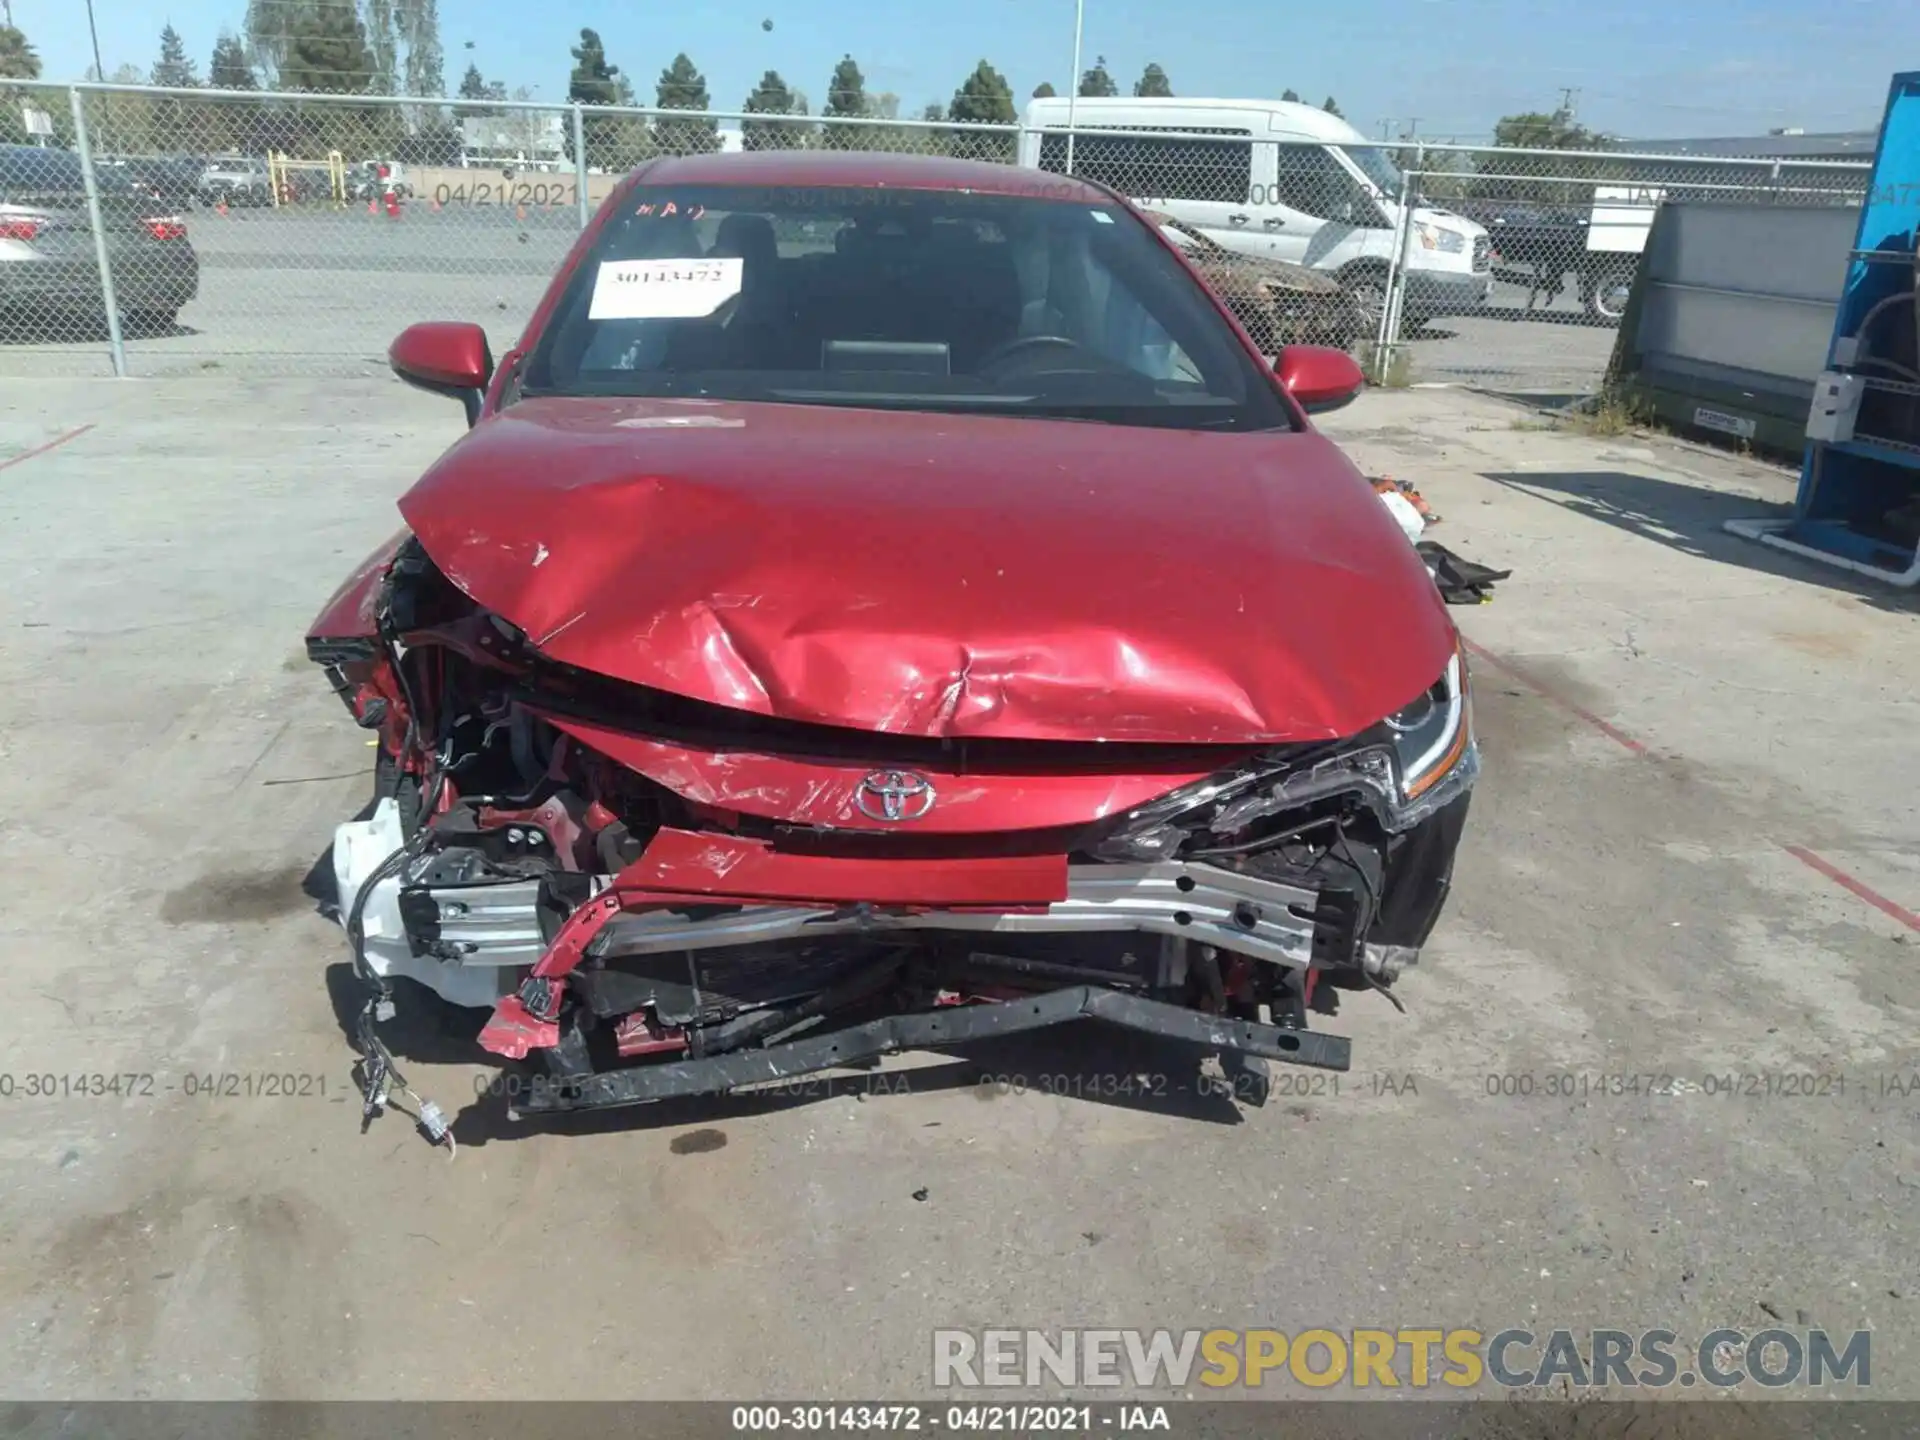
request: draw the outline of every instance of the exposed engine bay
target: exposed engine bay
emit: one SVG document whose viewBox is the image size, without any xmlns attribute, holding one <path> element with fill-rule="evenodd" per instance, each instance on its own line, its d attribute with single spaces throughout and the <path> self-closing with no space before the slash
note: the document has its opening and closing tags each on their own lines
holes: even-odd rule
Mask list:
<svg viewBox="0 0 1920 1440">
<path fill-rule="evenodd" d="M 612 679 L 553 660 L 511 623 L 479 607 L 409 538 L 362 578 L 363 633 L 313 633 L 307 645 L 358 723 L 379 740 L 372 811 L 338 829 L 333 855 L 339 912 L 368 1001 L 360 1032 L 370 1115 L 396 1080 L 376 1026 L 408 999 L 395 981 L 417 982 L 453 1005 L 491 1011 L 478 1043 L 541 1073 L 512 1105 L 522 1115 L 718 1092 L 926 1048 L 1090 1018 L 1253 1063 L 1268 1059 L 1344 1071 L 1349 1041 L 1307 1028 L 1309 1013 L 1332 1014 L 1340 990 L 1387 992 L 1420 954 L 1443 904 L 1478 765 L 1463 656 L 1416 703 L 1358 737 L 1264 747 L 962 738 L 882 733 L 775 718 Z"/>
</svg>

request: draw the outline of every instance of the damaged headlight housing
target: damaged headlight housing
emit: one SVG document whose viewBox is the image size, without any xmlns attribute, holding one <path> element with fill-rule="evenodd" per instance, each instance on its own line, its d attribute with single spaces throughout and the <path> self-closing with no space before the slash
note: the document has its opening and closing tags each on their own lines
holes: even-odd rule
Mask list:
<svg viewBox="0 0 1920 1440">
<path fill-rule="evenodd" d="M 1334 753 L 1304 766 L 1289 757 L 1248 765 L 1173 792 L 1133 811 L 1094 848 L 1102 859 L 1144 861 L 1170 858 L 1199 826 L 1215 836 L 1231 836 L 1261 818 L 1343 794 L 1357 795 L 1371 807 L 1385 829 L 1396 834 L 1412 828 L 1471 788 L 1480 773 L 1466 668 L 1458 649 L 1440 678 L 1416 700 Z"/>
</svg>

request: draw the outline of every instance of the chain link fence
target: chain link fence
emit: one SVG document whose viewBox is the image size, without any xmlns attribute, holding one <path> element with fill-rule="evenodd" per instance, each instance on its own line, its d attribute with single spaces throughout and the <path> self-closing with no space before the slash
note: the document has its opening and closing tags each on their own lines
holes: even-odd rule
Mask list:
<svg viewBox="0 0 1920 1440">
<path fill-rule="evenodd" d="M 1566 152 L 1512 148 L 1476 149 L 1442 147 L 1402 148 L 1394 158 L 1404 166 L 1401 193 L 1414 201 L 1398 237 L 1399 266 L 1381 336 L 1383 365 L 1420 382 L 1465 384 L 1517 393 L 1589 393 L 1598 386 L 1607 369 L 1655 215 L 1662 201 L 1717 201 L 1767 205 L 1860 207 L 1872 169 L 1867 162 L 1689 157 L 1610 151 Z M 1466 311 L 1434 313 L 1418 301 L 1421 262 L 1435 248 L 1431 231 L 1446 229 L 1458 215 L 1485 234 L 1491 283 L 1483 303 Z"/>
<path fill-rule="evenodd" d="M 1661 198 L 1712 196 L 1786 204 L 1858 205 L 1868 179 L 1865 163 L 1710 160 L 1609 152 L 1254 141 L 1247 130 L 1075 129 L 578 106 L 6 83 L 0 86 L 0 365 L 16 373 L 380 373 L 391 336 L 418 318 L 472 318 L 487 327 L 497 352 L 513 343 L 587 219 L 629 170 L 653 157 L 724 150 L 858 150 L 946 156 L 1074 173 L 1128 194 L 1164 226 L 1266 351 L 1301 340 L 1355 346 L 1383 380 L 1475 384 L 1514 391 L 1580 393 L 1599 383 L 1651 218 Z"/>
</svg>

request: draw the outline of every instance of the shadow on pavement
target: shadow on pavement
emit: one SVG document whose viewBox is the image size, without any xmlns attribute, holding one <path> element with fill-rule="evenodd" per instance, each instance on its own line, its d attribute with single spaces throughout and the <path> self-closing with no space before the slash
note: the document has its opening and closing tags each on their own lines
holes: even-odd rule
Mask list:
<svg viewBox="0 0 1920 1440">
<path fill-rule="evenodd" d="M 0 314 L 0 345 L 107 345 L 111 338 L 104 313 L 77 312 L 70 314 Z M 122 317 L 122 338 L 126 341 L 183 338 L 199 335 L 201 331 L 172 321 L 163 323 L 143 317 L 129 316 Z"/>
<path fill-rule="evenodd" d="M 1784 518 L 1792 513 L 1791 504 L 1776 504 L 1671 480 L 1616 471 L 1525 472 L 1487 472 L 1484 478 L 1693 557 L 1804 582 L 1855 596 L 1874 607 L 1898 613 L 1920 613 L 1920 595 L 1879 584 L 1864 576 L 1797 557 L 1725 532 L 1723 523 L 1732 519 Z"/>
</svg>

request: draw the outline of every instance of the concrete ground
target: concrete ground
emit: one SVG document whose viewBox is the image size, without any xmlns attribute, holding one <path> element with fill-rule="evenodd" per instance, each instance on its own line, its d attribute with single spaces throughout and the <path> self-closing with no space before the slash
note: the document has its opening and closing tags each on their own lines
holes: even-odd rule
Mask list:
<svg viewBox="0 0 1920 1440">
<path fill-rule="evenodd" d="M 369 749 L 300 652 L 302 630 L 336 580 L 396 526 L 393 499 L 460 428 L 457 409 L 391 383 L 203 380 L 9 382 L 0 401 L 0 959 L 11 1022 L 0 1116 L 0 1345 L 10 1397 L 906 1397 L 930 1393 L 931 1330 L 942 1326 L 1604 1327 L 1872 1329 L 1875 1394 L 1920 1399 L 1920 1057 L 1913 976 L 1920 938 L 1915 735 L 1920 627 L 1913 604 L 1720 534 L 1720 520 L 1780 508 L 1793 479 L 1771 468 L 1657 440 L 1579 438 L 1464 391 L 1375 392 L 1327 423 L 1368 469 L 1414 480 L 1444 518 L 1433 538 L 1512 575 L 1488 607 L 1456 611 L 1472 644 L 1486 770 L 1448 913 L 1397 1014 L 1377 997 L 1352 997 L 1332 1027 L 1355 1037 L 1352 1074 L 1285 1076 L 1264 1110 L 1197 1095 L 1180 1056 L 1071 1034 L 965 1057 L 904 1056 L 883 1085 L 694 1104 L 548 1127 L 509 1125 L 469 1046 L 415 1029 L 403 1061 L 416 1088 L 460 1114 L 454 1160 L 390 1114 L 362 1137 L 335 997 L 346 949 L 301 886 L 332 832 L 369 794 Z M 1090 1096 L 1074 1078 L 1120 1068 L 1166 1074 L 1163 1096 Z"/>
<path fill-rule="evenodd" d="M 221 373 L 380 378 L 387 344 L 405 324 L 428 318 L 468 319 L 487 327 L 496 353 L 504 352 L 520 332 L 578 232 L 577 212 L 570 207 L 449 205 L 435 212 L 430 199 L 411 201 L 397 220 L 353 206 L 343 211 L 193 210 L 186 223 L 202 268 L 199 292 L 170 333 L 127 337 L 129 374 L 146 378 Z M 1581 393 L 1595 387 L 1612 353 L 1615 330 L 1587 324 L 1571 292 L 1527 310 L 1528 289 L 1501 281 L 1488 308 L 1472 316 L 1443 318 L 1406 337 L 1415 380 L 1467 383 L 1511 393 Z M 0 333 L 0 376 L 111 375 L 104 325 L 78 317 Z"/>
</svg>

